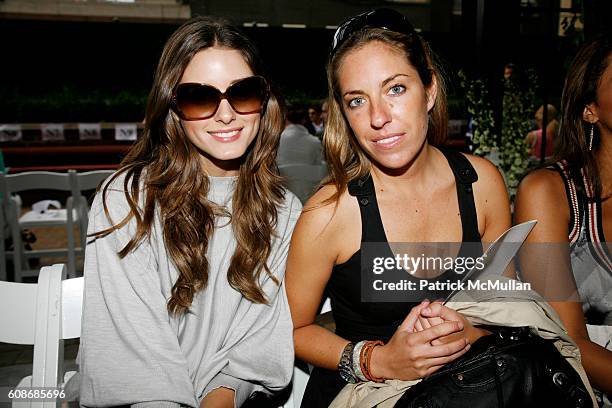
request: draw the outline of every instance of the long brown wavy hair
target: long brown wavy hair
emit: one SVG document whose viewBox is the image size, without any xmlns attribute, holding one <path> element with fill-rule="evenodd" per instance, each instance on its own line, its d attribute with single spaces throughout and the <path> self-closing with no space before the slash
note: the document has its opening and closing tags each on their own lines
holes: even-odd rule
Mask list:
<svg viewBox="0 0 612 408">
<path fill-rule="evenodd" d="M 323 184 L 334 184 L 337 192 L 325 202 L 335 202 L 344 191 L 350 181 L 366 176 L 371 170 L 371 161 L 359 144 L 343 112 L 338 77 L 338 71 L 344 57 L 351 51 L 359 48 L 373 41 L 385 43 L 404 54 L 408 61 L 416 70 L 425 88 L 432 86 L 435 76 L 437 91 L 434 107 L 430 110 L 427 137 L 428 143 L 435 146 L 443 145 L 447 136 L 448 118 L 445 82 L 435 55 L 424 40 L 415 32 L 408 35 L 380 28 L 366 28 L 353 33 L 335 52 L 328 62 L 327 67 L 328 95 L 328 119 L 325 126 L 323 142 L 326 160 L 329 166 L 329 175 Z"/>
<path fill-rule="evenodd" d="M 165 44 L 148 99 L 143 133 L 122 162 L 119 170 L 103 189 L 104 211 L 113 225 L 106 203 L 107 188 L 120 174 L 125 174 L 123 189 L 131 211 L 125 218 L 108 229 L 93 235 L 104 236 L 125 226 L 130 220 L 135 219 L 137 232 L 118 254 L 123 258 L 151 235 L 155 212 L 159 210 L 165 246 L 180 274 L 172 289 L 172 294 L 167 304 L 168 311 L 176 315 L 185 313 L 191 305 L 194 295 L 206 287 L 210 268 L 206 255 L 209 241 L 213 232 L 215 218 L 222 214 L 229 215 L 237 245 L 226 274 L 230 285 L 252 302 L 266 303 L 267 299 L 260 285 L 260 276 L 265 273 L 278 283 L 266 264 L 271 251 L 271 244 L 277 220 L 277 207 L 283 202 L 284 192 L 275 162 L 279 136 L 284 125 L 282 102 L 273 89 L 263 111 L 257 136 L 242 158 L 236 188 L 233 194 L 232 215 L 208 200 L 209 181 L 201 166 L 197 149 L 188 139 L 177 116 L 171 110 L 172 94 L 188 64 L 197 52 L 213 46 L 239 50 L 254 74 L 266 77 L 260 57 L 253 43 L 235 27 L 224 19 L 205 17 L 190 19 L 176 30 Z M 141 207 L 139 201 L 143 193 Z"/>
<path fill-rule="evenodd" d="M 592 150 L 589 149 L 589 142 L 591 125 L 582 118 L 586 106 L 597 101 L 597 88 L 608 65 L 612 63 L 612 41 L 609 36 L 602 35 L 584 44 L 574 58 L 568 71 L 562 95 L 560 132 L 555 147 L 554 161 L 566 160 L 570 168 L 570 175 L 578 188 L 582 189 L 582 179 L 581 168 L 584 172 L 586 178 L 593 190 L 593 194 L 583 191 L 584 195 L 590 199 L 594 199 L 601 196 L 602 187 L 599 171 L 595 157 L 600 145 L 600 135 L 597 126 L 593 125 L 593 133 Z"/>
</svg>

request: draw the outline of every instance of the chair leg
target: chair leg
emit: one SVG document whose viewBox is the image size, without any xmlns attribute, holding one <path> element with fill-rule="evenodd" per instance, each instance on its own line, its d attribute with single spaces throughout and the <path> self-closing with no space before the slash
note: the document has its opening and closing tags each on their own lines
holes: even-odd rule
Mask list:
<svg viewBox="0 0 612 408">
<path fill-rule="evenodd" d="M 7 203 L 5 209 L 6 220 L 9 224 L 11 234 L 13 242 L 13 256 L 14 282 L 23 282 L 23 267 L 28 264 L 25 259 L 24 249 L 22 239 L 22 233 L 21 228 L 18 222 L 19 207 L 15 199 L 11 198 Z"/>
<path fill-rule="evenodd" d="M 5 233 L 4 211 L 3 207 L 0 207 L 0 281 L 7 281 L 6 255 L 5 246 L 5 236 L 4 231 Z"/>
<path fill-rule="evenodd" d="M 67 251 L 68 259 L 67 272 L 69 278 L 76 278 L 75 267 L 76 262 L 75 253 L 75 241 L 73 225 L 71 222 L 67 226 L 67 243 L 68 249 L 67 247 L 68 253 Z"/>
<path fill-rule="evenodd" d="M 23 244 L 21 238 L 21 233 L 17 234 L 13 234 L 13 255 L 14 277 L 14 281 L 19 283 L 23 282 L 23 269 L 24 265 L 27 265 L 27 261 L 24 256 L 24 251 Z"/>
</svg>

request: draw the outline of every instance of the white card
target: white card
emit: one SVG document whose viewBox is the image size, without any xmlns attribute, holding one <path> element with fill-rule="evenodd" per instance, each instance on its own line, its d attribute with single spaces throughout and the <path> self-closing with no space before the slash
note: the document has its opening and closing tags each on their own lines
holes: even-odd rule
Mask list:
<svg viewBox="0 0 612 408">
<path fill-rule="evenodd" d="M 41 136 L 43 141 L 61 141 L 65 140 L 64 135 L 64 125 L 56 123 L 50 123 L 46 124 L 40 124 L 41 132 Z"/>
<path fill-rule="evenodd" d="M 21 125 L 17 124 L 0 124 L 0 142 L 18 141 L 22 139 Z"/>
<path fill-rule="evenodd" d="M 79 137 L 80 140 L 101 140 L 101 125 L 98 123 L 78 123 Z"/>
<path fill-rule="evenodd" d="M 137 137 L 137 125 L 132 123 L 115 123 L 115 140 L 122 141 L 135 141 Z"/>
</svg>

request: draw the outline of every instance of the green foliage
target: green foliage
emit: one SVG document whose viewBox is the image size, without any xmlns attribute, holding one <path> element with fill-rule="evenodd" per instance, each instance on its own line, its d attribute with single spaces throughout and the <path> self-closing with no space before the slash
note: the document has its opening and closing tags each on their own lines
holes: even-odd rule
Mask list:
<svg viewBox="0 0 612 408">
<path fill-rule="evenodd" d="M 99 122 L 103 121 L 118 122 L 122 121 L 133 122 L 140 122 L 144 117 L 147 95 L 145 90 L 123 90 L 115 92 L 102 89 L 85 90 L 71 87 L 63 87 L 62 89 L 43 92 L 22 92 L 16 89 L 0 91 L 0 123 L 32 123 L 55 122 Z"/>
<path fill-rule="evenodd" d="M 460 79 L 460 84 L 464 91 L 467 110 L 471 118 L 473 127 L 472 140 L 476 147 L 474 154 L 483 156 L 491 152 L 492 149 L 497 149 L 497 138 L 493 133 L 495 125 L 493 111 L 489 97 L 487 87 L 485 81 L 481 79 L 472 80 L 467 78 L 464 72 L 460 71 L 458 74 Z"/>
<path fill-rule="evenodd" d="M 529 147 L 525 142 L 525 137 L 532 128 L 532 119 L 536 108 L 535 106 L 537 82 L 537 76 L 533 70 L 526 71 L 527 82 L 524 87 L 519 87 L 515 81 L 510 78 L 504 80 L 503 108 L 502 113 L 502 145 L 500 149 L 501 166 L 512 197 L 515 193 L 521 178 L 529 168 Z"/>
<path fill-rule="evenodd" d="M 473 132 L 472 140 L 476 147 L 474 153 L 481 156 L 490 156 L 499 155 L 498 163 L 496 163 L 504 175 L 511 196 L 513 198 L 521 178 L 529 168 L 529 148 L 525 142 L 525 137 L 532 128 L 532 118 L 535 111 L 537 84 L 537 76 L 533 70 L 526 70 L 526 80 L 524 86 L 519 86 L 513 78 L 503 80 L 503 95 L 501 133 L 501 145 L 499 145 L 495 129 L 494 113 L 487 87 L 487 82 L 481 79 L 468 79 L 464 72 L 459 73 L 461 87 L 465 90 L 467 109 L 472 118 Z"/>
</svg>

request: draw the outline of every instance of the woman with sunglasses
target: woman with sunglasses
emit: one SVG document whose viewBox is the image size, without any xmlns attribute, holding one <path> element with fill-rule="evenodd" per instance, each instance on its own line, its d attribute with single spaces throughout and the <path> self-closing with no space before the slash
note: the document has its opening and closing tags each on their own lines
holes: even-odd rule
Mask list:
<svg viewBox="0 0 612 408">
<path fill-rule="evenodd" d="M 264 75 L 261 61 L 252 42 L 223 19 L 197 18 L 186 22 L 169 38 L 162 53 L 148 101 L 143 133 L 117 171 L 94 198 L 88 230 L 93 239 L 87 246 L 85 258 L 85 296 L 80 354 L 80 401 L 84 406 L 135 405 L 150 407 L 240 407 L 256 390 L 268 394 L 284 389 L 291 379 L 293 363 L 292 328 L 283 281 L 289 239 L 302 206 L 297 198 L 282 188 L 275 163 L 279 135 L 284 124 L 281 106 Z"/>
<path fill-rule="evenodd" d="M 324 140 L 326 159 L 330 169 L 330 178 L 307 203 L 294 232 L 287 267 L 287 290 L 293 318 L 296 356 L 314 366 L 302 403 L 302 407 L 327 407 L 346 383 L 389 379 L 412 380 L 422 378 L 464 354 L 473 342 L 487 332 L 473 326 L 460 314 L 438 303 L 433 306 L 426 299 L 442 298 L 449 292 L 425 290 L 417 291 L 414 301 L 362 301 L 362 279 L 372 275 L 372 265 L 366 261 L 369 243 L 408 242 L 473 242 L 476 257 L 482 253 L 481 241 L 492 241 L 510 226 L 509 202 L 503 179 L 495 167 L 484 159 L 464 155 L 442 147 L 446 136 L 447 120 L 444 83 L 429 47 L 401 14 L 389 9 L 378 9 L 349 19 L 336 30 L 327 69 L 329 91 L 328 114 Z M 315 324 L 315 317 L 324 292 L 330 297 L 336 328 L 335 333 Z M 394 256 L 389 250 L 382 255 Z"/>
</svg>

